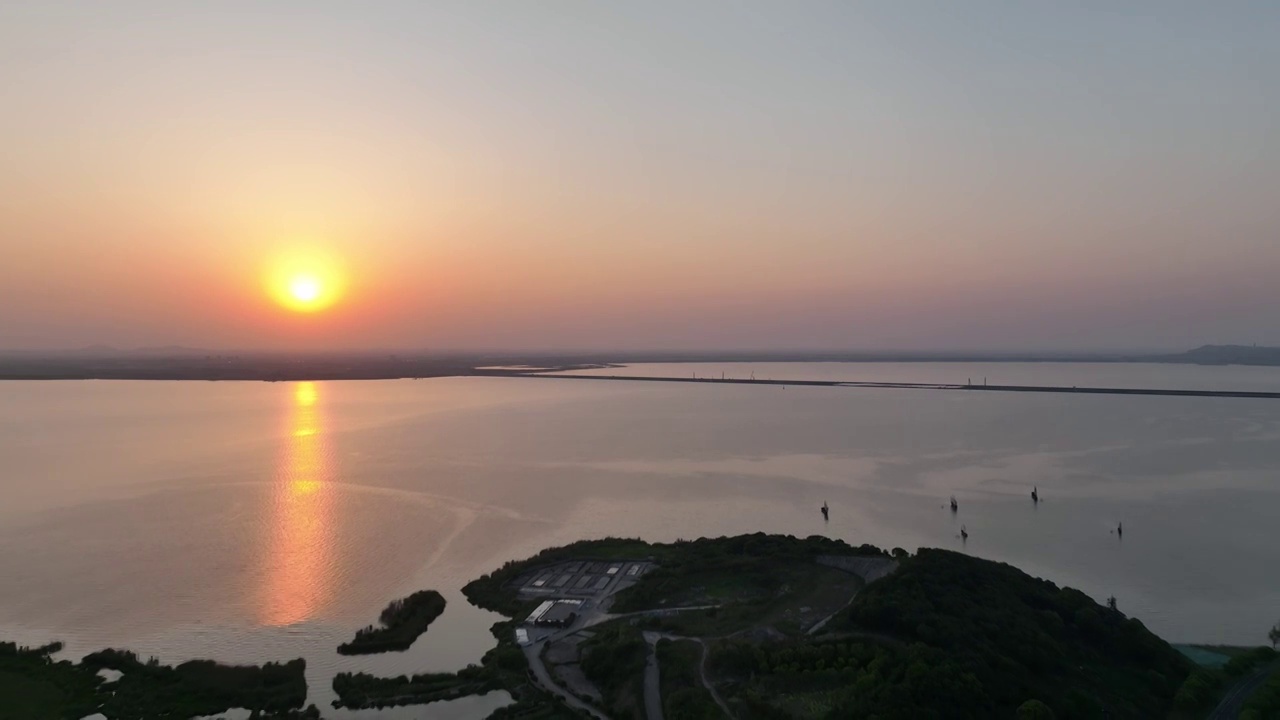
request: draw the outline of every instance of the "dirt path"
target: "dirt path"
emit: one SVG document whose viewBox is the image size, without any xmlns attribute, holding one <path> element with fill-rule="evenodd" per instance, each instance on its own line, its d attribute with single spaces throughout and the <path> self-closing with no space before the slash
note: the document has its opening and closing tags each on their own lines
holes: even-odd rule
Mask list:
<svg viewBox="0 0 1280 720">
<path fill-rule="evenodd" d="M 1215 710 L 1210 714 L 1206 720 L 1237 720 L 1244 704 L 1253 693 L 1260 688 L 1273 672 L 1280 670 L 1280 664 L 1272 663 L 1237 682 L 1225 695 Z"/>
<path fill-rule="evenodd" d="M 700 610 L 706 610 L 720 607 L 719 603 L 707 605 L 687 606 L 668 608 L 662 608 L 615 614 L 599 612 L 592 613 L 588 610 L 588 616 L 575 626 L 578 630 L 585 629 L 600 624 L 623 618 L 658 617 L 687 611 Z"/>
<path fill-rule="evenodd" d="M 648 647 L 644 677 L 644 701 L 647 720 L 664 720 L 659 681 L 659 667 L 656 655 L 656 644 L 660 639 L 673 637 L 671 636 L 649 631 L 645 631 L 643 635 Z"/>
<path fill-rule="evenodd" d="M 706 644 L 702 639 L 696 639 L 702 648 L 702 655 L 699 666 L 699 673 L 701 682 L 711 695 L 724 714 L 731 720 L 737 720 L 726 703 L 709 680 L 706 671 L 706 661 L 709 654 L 709 649 Z"/>
<path fill-rule="evenodd" d="M 840 613 L 849 607 L 853 603 L 859 593 L 856 590 L 846 603 L 840 608 L 820 620 L 807 630 L 805 634 L 812 635 L 817 634 L 826 624 Z"/>
<path fill-rule="evenodd" d="M 556 682 L 541 658 L 541 651 L 544 646 L 586 629 L 618 618 L 663 615 L 689 610 L 710 609 L 716 605 L 705 605 L 644 611 L 614 615 L 599 611 L 597 607 L 588 611 L 571 627 L 562 629 L 522 648 L 537 683 L 546 690 L 554 694 L 569 706 L 583 711 L 600 720 L 610 720 L 599 709 L 583 701 Z M 650 667 L 646 667 L 645 687 L 646 707 L 650 720 L 662 720 L 661 698 L 658 692 L 657 663 L 651 644 L 648 663 L 652 666 L 652 681 L 650 681 Z M 650 703 L 650 685 L 656 703 Z"/>
<path fill-rule="evenodd" d="M 659 678 L 659 666 L 656 655 L 656 646 L 659 640 L 665 639 L 673 641 L 688 640 L 698 643 L 701 649 L 701 655 L 698 668 L 700 681 L 729 720 L 735 720 L 735 716 L 709 680 L 706 671 L 706 662 L 709 650 L 702 638 L 680 636 L 664 633 L 646 631 L 642 634 L 649 647 L 645 673 L 645 696 L 646 716 L 648 720 L 663 720 Z"/>
<path fill-rule="evenodd" d="M 554 694 L 570 707 L 583 711 L 600 720 L 609 720 L 609 718 L 596 708 L 575 697 L 553 680 L 541 659 L 540 653 L 545 640 L 528 645 L 523 648 L 528 664 L 538 684 L 546 690 Z"/>
</svg>

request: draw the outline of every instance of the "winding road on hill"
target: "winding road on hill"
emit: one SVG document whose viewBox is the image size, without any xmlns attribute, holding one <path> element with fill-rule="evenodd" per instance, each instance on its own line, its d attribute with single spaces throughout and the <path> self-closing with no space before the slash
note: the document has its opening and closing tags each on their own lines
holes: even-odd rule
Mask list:
<svg viewBox="0 0 1280 720">
<path fill-rule="evenodd" d="M 607 716 L 595 707 L 574 696 L 553 680 L 541 659 L 540 652 L 547 640 L 543 640 L 526 646 L 523 649 L 529 666 L 538 685 L 555 695 L 572 708 L 583 711 L 600 720 L 610 720 Z"/>
<path fill-rule="evenodd" d="M 647 720 L 664 720 L 660 689 L 660 676 L 656 650 L 657 643 L 664 639 L 672 641 L 688 640 L 698 643 L 701 649 L 701 653 L 698 670 L 700 682 L 710 694 L 727 718 L 735 720 L 735 717 L 708 678 L 706 671 L 706 664 L 708 649 L 703 639 L 694 637 L 685 637 L 664 633 L 645 631 L 643 636 L 648 646 L 644 683 L 645 708 Z"/>
<path fill-rule="evenodd" d="M 1263 685 L 1273 672 L 1280 671 L 1280 663 L 1273 663 L 1260 669 L 1240 680 L 1228 691 L 1214 711 L 1210 714 L 1206 720 L 1236 720 L 1240 714 L 1246 701 Z"/>
</svg>

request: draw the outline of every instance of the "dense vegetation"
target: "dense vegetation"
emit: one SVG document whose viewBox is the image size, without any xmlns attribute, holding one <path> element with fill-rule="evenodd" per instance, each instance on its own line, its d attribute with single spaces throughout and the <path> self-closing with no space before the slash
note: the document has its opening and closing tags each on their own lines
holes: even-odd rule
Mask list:
<svg viewBox="0 0 1280 720">
<path fill-rule="evenodd" d="M 1269 720 L 1275 718 L 1280 718 L 1280 672 L 1277 672 L 1247 701 L 1240 715 L 1239 720 Z"/>
<path fill-rule="evenodd" d="M 1227 677 L 1223 671 L 1206 668 L 1196 668 L 1187 677 L 1179 688 L 1174 698 L 1175 718 L 1201 718 L 1215 706 L 1226 687 Z"/>
<path fill-rule="evenodd" d="M 353 640 L 338 646 L 337 651 L 346 655 L 375 653 L 407 650 L 422 633 L 426 632 L 431 623 L 444 612 L 446 601 L 439 593 L 433 590 L 414 592 L 408 597 L 391 602 L 380 614 L 381 627 L 368 626 L 357 631 Z"/>
<path fill-rule="evenodd" d="M 649 649 L 639 629 L 627 622 L 615 622 L 599 628 L 595 635 L 581 646 L 581 666 L 585 675 L 601 692 L 606 710 L 611 717 L 643 719 L 643 675 Z"/>
<path fill-rule="evenodd" d="M 471 665 L 456 673 L 433 673 L 389 678 L 377 677 L 364 673 L 340 673 L 333 679 L 333 688 L 339 697 L 334 705 L 356 709 L 375 708 L 407 704 L 424 704 L 439 701 L 456 699 L 468 695 L 484 693 L 497 688 L 496 678 L 481 666 Z"/>
<path fill-rule="evenodd" d="M 578 711 L 567 708 L 557 699 L 533 686 L 529 686 L 528 692 L 514 703 L 495 710 L 485 720 L 587 720 L 588 716 Z"/>
<path fill-rule="evenodd" d="M 683 605 L 722 603 L 755 605 L 756 616 L 785 589 L 792 594 L 798 591 L 797 583 L 807 576 L 825 571 L 814 562 L 821 555 L 862 555 L 887 556 L 881 549 L 868 545 L 855 548 L 840 541 L 816 535 L 805 539 L 758 533 L 744 536 L 686 541 L 660 547 L 665 551 L 660 565 L 648 573 L 634 586 L 619 594 L 613 607 L 614 612 L 628 612 Z"/>
<path fill-rule="evenodd" d="M 898 684 L 914 688 L 910 696 L 938 717 L 1009 717 L 1030 698 L 1047 704 L 1060 720 L 1097 717 L 1104 708 L 1115 718 L 1155 718 L 1167 715 L 1177 689 L 1191 669 L 1188 661 L 1136 620 L 1099 605 L 1083 593 L 1031 577 L 1013 567 L 943 550 L 922 550 L 891 576 L 871 585 L 858 596 L 847 615 L 844 629 L 884 634 L 908 644 L 898 654 L 903 666 Z M 888 702 L 878 710 L 882 717 L 923 717 L 927 714 L 902 715 Z"/>
<path fill-rule="evenodd" d="M 281 664 L 269 663 L 262 666 L 228 666 L 205 660 L 194 660 L 171 667 L 162 665 L 154 658 L 144 662 L 131 652 L 108 649 L 87 655 L 80 664 L 87 668 L 116 670 L 124 674 L 119 680 L 110 684 L 111 692 L 100 711 L 112 718 L 146 718 L 166 716 L 185 717 L 218 713 L 234 707 L 271 712 L 301 708 L 306 699 L 305 660 L 297 659 Z"/>
<path fill-rule="evenodd" d="M 945 652 L 921 645 L 911 647 L 878 639 L 798 639 L 760 644 L 734 639 L 715 644 L 710 665 L 716 674 L 737 679 L 724 687 L 741 718 L 814 718 L 876 717 L 885 718 L 998 717 L 981 710 L 986 704 L 978 678 L 953 664 Z M 1012 717 L 1011 709 L 1004 717 Z"/>
<path fill-rule="evenodd" d="M 1229 661 L 1219 669 L 1197 668 L 1191 672 L 1178 690 L 1174 700 L 1175 718 L 1201 718 L 1216 706 L 1224 693 L 1229 687 L 1258 668 L 1275 660 L 1277 653 L 1271 648 L 1259 647 L 1251 649 L 1235 648 Z"/>
<path fill-rule="evenodd" d="M 1222 668 L 1223 673 L 1229 678 L 1239 678 L 1276 659 L 1278 654 L 1273 648 L 1258 647 L 1239 652 L 1232 657 Z"/>
<path fill-rule="evenodd" d="M 922 550 L 916 557 L 904 559 L 897 573 L 868 586 L 822 635 L 762 643 L 740 638 L 715 642 L 710 660 L 715 675 L 727 679 L 724 689 L 740 718 L 825 717 L 874 717 L 884 720 L 924 718 L 1004 718 L 1045 716 L 1066 720 L 1103 717 L 1144 719 L 1168 717 L 1177 690 L 1190 671 L 1190 662 L 1134 620 L 1101 606 L 1082 593 L 1025 575 L 1012 567 L 942 550 Z"/>
<path fill-rule="evenodd" d="M 24 648 L 9 642 L 0 642 L 0 711 L 0 720 L 59 720 L 63 718 L 78 719 L 97 711 L 98 700 L 96 693 L 101 680 L 94 672 L 65 661 L 55 661 L 49 656 L 61 650 L 61 644 L 55 643 L 38 648 Z"/>
<path fill-rule="evenodd" d="M 303 713 L 298 712 L 306 698 L 305 663 L 300 658 L 283 664 L 269 663 L 263 666 L 227 666 L 204 660 L 190 661 L 173 667 L 161 665 L 155 658 L 143 662 L 133 653 L 109 649 L 88 655 L 79 664 L 52 660 L 50 655 L 62 648 L 58 643 L 36 649 L 17 648 L 13 643 L 0 643 L 0 718 L 48 719 L 80 718 L 98 711 L 115 720 L 159 718 L 181 718 L 219 713 L 238 706 L 259 712 L 259 717 L 319 717 L 314 707 Z M 96 671 L 106 668 L 124 673 L 116 682 L 103 682 Z"/>
<path fill-rule="evenodd" d="M 702 659 L 703 648 L 696 640 L 658 640 L 656 651 L 660 672 L 659 688 L 661 692 L 664 716 L 668 720 L 721 720 L 724 715 L 706 688 L 702 685 L 698 669 Z"/>
</svg>

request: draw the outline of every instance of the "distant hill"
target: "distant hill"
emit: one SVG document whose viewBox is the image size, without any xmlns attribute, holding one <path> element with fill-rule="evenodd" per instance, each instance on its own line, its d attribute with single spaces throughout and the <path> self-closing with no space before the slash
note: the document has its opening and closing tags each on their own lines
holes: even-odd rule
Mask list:
<svg viewBox="0 0 1280 720">
<path fill-rule="evenodd" d="M 118 354 L 122 351 L 113 346 L 104 344 L 95 344 L 69 351 L 71 353 L 83 355 L 111 355 Z"/>
<path fill-rule="evenodd" d="M 1252 365 L 1271 366 L 1280 365 L 1280 347 L 1229 345 L 1204 345 L 1184 353 L 1164 356 L 1158 359 L 1163 362 L 1190 363 L 1208 365 Z"/>
</svg>

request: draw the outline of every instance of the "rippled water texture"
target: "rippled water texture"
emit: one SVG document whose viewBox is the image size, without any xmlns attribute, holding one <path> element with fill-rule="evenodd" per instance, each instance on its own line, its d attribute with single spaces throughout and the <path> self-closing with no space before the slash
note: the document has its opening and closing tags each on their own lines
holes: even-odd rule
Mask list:
<svg viewBox="0 0 1280 720">
<path fill-rule="evenodd" d="M 479 658 L 493 643 L 487 628 L 498 616 L 467 606 L 458 589 L 469 579 L 548 545 L 614 533 L 659 540 L 758 531 L 828 535 L 890 547 L 945 546 L 1004 561 L 1118 603 L 1169 640 L 1260 644 L 1280 613 L 1280 400 L 1052 395 L 477 378 L 414 381 L 311 383 L 88 382 L 0 383 L 0 457 L 4 458 L 0 517 L 0 636 L 30 643 L 62 638 L 73 655 L 108 646 L 126 647 L 173 662 L 197 656 L 246 663 L 306 657 L 312 700 L 327 707 L 333 673 L 355 669 L 384 674 L 456 669 Z M 644 367 L 615 373 L 715 374 L 938 382 L 990 375 L 993 382 L 1253 389 L 1280 388 L 1275 369 L 1067 365 L 790 365 Z M 374 619 L 388 600 L 422 588 L 439 588 L 450 602 L 445 614 L 409 652 L 341 658 L 334 647 Z M 342 717 L 475 717 L 505 701 L 499 693 L 454 704 Z M 942 507 L 953 493 L 961 501 L 958 517 Z M 824 500 L 833 508 L 829 525 L 817 511 Z M 966 545 L 957 536 L 963 522 L 971 533 Z M 1030 503 L 1033 485 L 1045 501 Z"/>
</svg>

